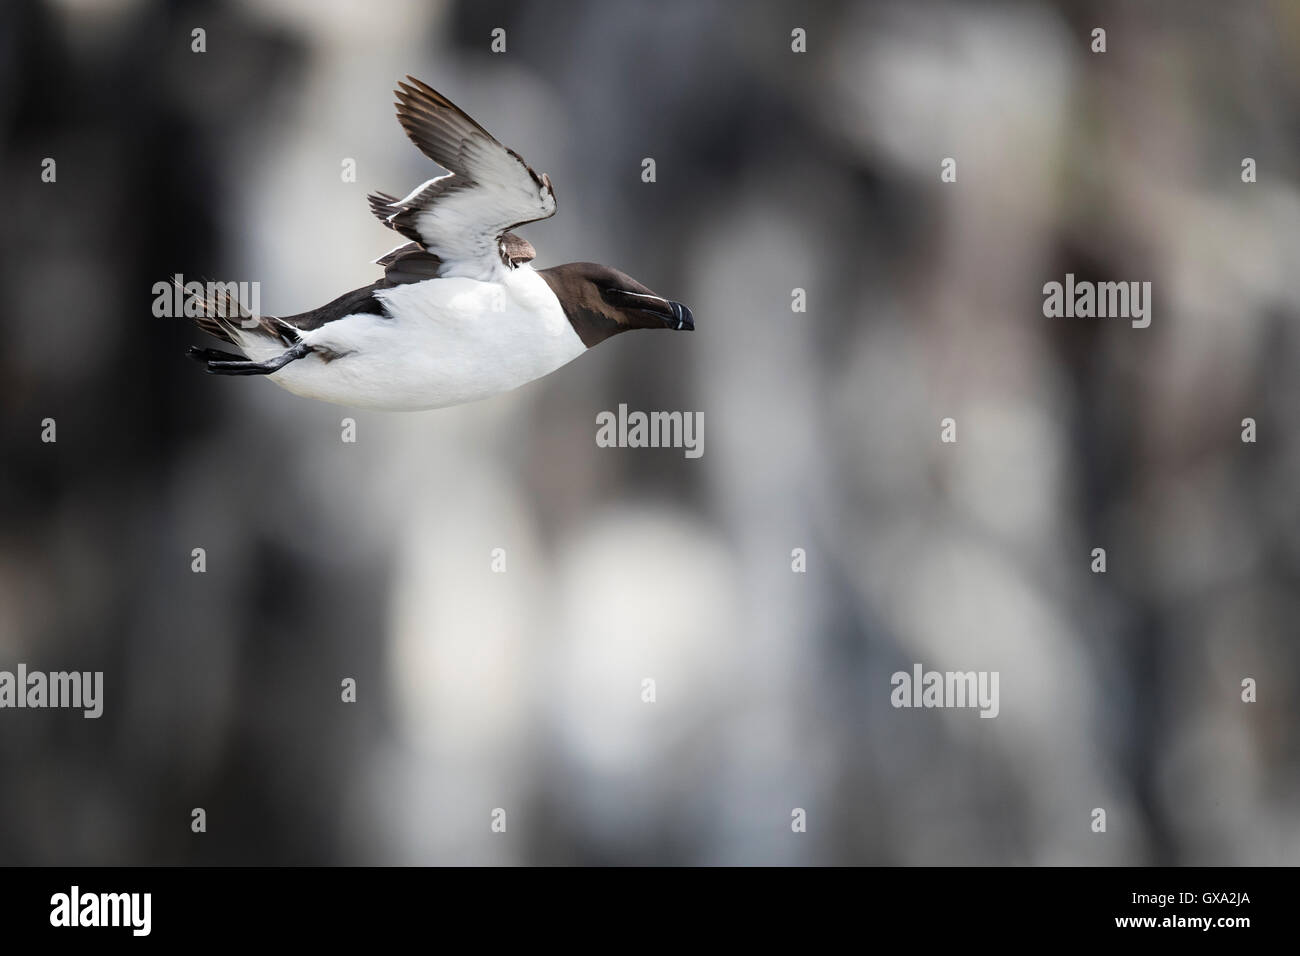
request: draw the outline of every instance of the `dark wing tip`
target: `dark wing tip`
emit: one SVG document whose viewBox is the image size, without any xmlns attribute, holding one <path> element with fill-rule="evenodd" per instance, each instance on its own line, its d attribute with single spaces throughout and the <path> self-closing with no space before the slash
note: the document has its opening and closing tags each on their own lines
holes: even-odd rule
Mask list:
<svg viewBox="0 0 1300 956">
<path fill-rule="evenodd" d="M 461 112 L 451 101 L 427 84 L 408 73 L 405 78 L 407 82 L 399 81 L 396 93 L 399 97 L 417 99 L 421 98 L 431 100 L 435 105 Z"/>
<path fill-rule="evenodd" d="M 399 102 L 394 103 L 400 121 L 404 113 L 422 116 L 436 123 L 454 122 L 458 119 L 463 121 L 476 130 L 496 142 L 488 131 L 446 97 L 416 77 L 407 73 L 405 81 L 398 81 L 394 94 Z M 442 110 L 449 111 L 453 116 L 439 115 Z"/>
<path fill-rule="evenodd" d="M 390 208 L 398 202 L 397 198 L 381 191 L 377 191 L 367 196 L 368 203 L 373 214 L 378 218 L 385 221 L 396 211 Z"/>
</svg>

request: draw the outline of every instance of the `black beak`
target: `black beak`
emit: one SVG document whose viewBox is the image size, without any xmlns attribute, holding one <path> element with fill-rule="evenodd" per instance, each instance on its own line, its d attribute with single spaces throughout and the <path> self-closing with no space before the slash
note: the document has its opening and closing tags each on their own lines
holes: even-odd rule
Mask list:
<svg viewBox="0 0 1300 956">
<path fill-rule="evenodd" d="M 668 303 L 676 320 L 675 329 L 693 331 L 695 327 L 693 316 L 689 308 L 681 303 L 674 301 L 669 301 Z"/>
<path fill-rule="evenodd" d="M 694 317 L 688 307 L 678 302 L 664 299 L 656 295 L 611 288 L 603 293 L 607 300 L 625 309 L 634 309 L 656 317 L 666 328 L 676 330 L 695 330 Z"/>
</svg>

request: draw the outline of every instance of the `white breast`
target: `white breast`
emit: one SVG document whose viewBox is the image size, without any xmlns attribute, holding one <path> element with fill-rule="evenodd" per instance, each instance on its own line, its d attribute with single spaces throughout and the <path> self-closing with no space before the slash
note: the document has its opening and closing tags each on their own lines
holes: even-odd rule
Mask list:
<svg viewBox="0 0 1300 956">
<path fill-rule="evenodd" d="M 334 321 L 302 336 L 306 342 L 341 356 L 328 362 L 313 354 L 292 363 L 270 377 L 291 392 L 315 399 L 360 407 L 412 410 L 442 407 L 476 400 L 518 387 L 554 370 L 586 350 L 548 284 L 530 266 L 502 271 L 492 283 L 466 278 L 441 278 L 376 291 L 391 316 L 359 314 Z"/>
</svg>

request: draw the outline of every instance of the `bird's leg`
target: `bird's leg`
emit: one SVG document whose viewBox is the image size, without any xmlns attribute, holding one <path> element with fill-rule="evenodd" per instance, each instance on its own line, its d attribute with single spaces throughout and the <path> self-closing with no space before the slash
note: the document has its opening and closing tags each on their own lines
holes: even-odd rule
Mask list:
<svg viewBox="0 0 1300 956">
<path fill-rule="evenodd" d="M 291 362 L 304 357 L 312 351 L 311 347 L 304 342 L 300 341 L 274 358 L 259 363 L 216 350 L 205 350 L 191 349 L 189 354 L 198 360 L 206 363 L 206 368 L 209 373 L 231 375 L 263 375 L 273 373 Z"/>
</svg>

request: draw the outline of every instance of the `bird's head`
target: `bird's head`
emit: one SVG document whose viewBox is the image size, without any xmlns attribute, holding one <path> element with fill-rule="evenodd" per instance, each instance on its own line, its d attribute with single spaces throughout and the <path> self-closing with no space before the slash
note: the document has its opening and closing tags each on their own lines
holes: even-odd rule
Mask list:
<svg viewBox="0 0 1300 956">
<path fill-rule="evenodd" d="M 664 329 L 688 331 L 695 328 L 692 312 L 683 304 L 660 296 L 619 270 L 595 263 L 570 263 L 539 271 L 559 300 L 574 329 L 588 348 L 617 333 L 634 329 Z"/>
</svg>

